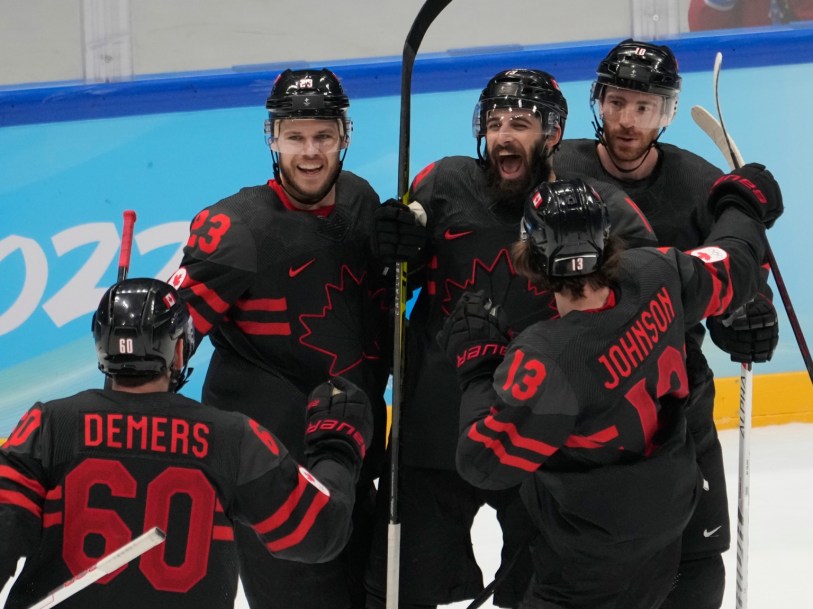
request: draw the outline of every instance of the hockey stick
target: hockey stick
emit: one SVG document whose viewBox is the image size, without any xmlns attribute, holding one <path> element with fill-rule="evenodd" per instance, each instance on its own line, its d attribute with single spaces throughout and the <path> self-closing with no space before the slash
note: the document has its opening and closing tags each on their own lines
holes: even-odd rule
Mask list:
<svg viewBox="0 0 813 609">
<path fill-rule="evenodd" d="M 154 547 L 164 542 L 166 535 L 160 528 L 154 527 L 143 534 L 102 559 L 98 562 L 52 591 L 40 601 L 32 605 L 27 609 L 43 609 L 47 607 L 52 607 L 74 595 L 106 575 L 115 571 Z"/>
<path fill-rule="evenodd" d="M 117 283 L 126 279 L 129 269 L 131 255 L 134 226 L 136 219 L 136 212 L 133 210 L 125 210 L 123 213 L 123 224 L 117 278 Z M 112 389 L 112 380 L 110 376 L 105 376 L 104 389 Z"/>
<path fill-rule="evenodd" d="M 813 361 L 799 321 L 772 250 L 766 238 L 766 255 L 777 287 L 809 377 L 813 384 Z M 729 136 L 722 121 L 718 123 L 708 111 L 699 106 L 694 106 L 691 111 L 692 117 L 701 129 L 709 135 L 723 154 L 732 170 L 743 165 L 743 159 L 733 141 Z M 715 97 L 717 101 L 718 114 L 720 114 L 719 100 L 717 98 L 717 83 L 723 54 L 718 53 L 715 62 Z"/>
<path fill-rule="evenodd" d="M 485 587 L 481 593 L 476 596 L 465 609 L 477 609 L 483 605 L 494 593 L 497 587 L 505 580 L 512 570 L 524 548 L 520 548 L 515 553 L 508 563 L 504 567 L 503 571 L 499 574 Z"/>
<path fill-rule="evenodd" d="M 393 368 L 393 384 L 391 414 L 389 508 L 387 559 L 386 609 L 398 608 L 400 555 L 400 520 L 398 510 L 398 488 L 400 417 L 403 385 L 405 333 L 405 319 L 407 295 L 407 266 L 405 262 L 397 262 L 395 266 Z M 400 114 L 399 148 L 397 192 L 405 205 L 409 204 L 409 163 L 412 72 L 417 51 L 430 25 L 451 0 L 426 0 L 415 19 L 405 39 L 402 60 Z"/>
<path fill-rule="evenodd" d="M 136 219 L 136 212 L 132 210 L 127 210 L 123 212 L 123 229 L 118 268 L 117 282 L 121 282 L 126 278 L 129 271 L 130 259 L 131 255 L 134 226 Z"/>
</svg>

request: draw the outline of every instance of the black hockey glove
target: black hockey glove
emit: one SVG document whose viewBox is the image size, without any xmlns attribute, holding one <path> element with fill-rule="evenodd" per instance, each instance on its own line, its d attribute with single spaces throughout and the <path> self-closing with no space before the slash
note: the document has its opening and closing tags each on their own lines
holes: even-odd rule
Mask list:
<svg viewBox="0 0 813 609">
<path fill-rule="evenodd" d="M 351 382 L 341 377 L 336 377 L 318 386 L 310 393 L 307 408 L 307 427 L 305 435 L 305 453 L 311 463 L 324 457 L 342 461 L 350 467 L 355 466 L 356 476 L 360 470 L 362 461 L 373 434 L 373 414 L 368 397 L 361 389 Z"/>
<path fill-rule="evenodd" d="M 708 319 L 707 324 L 711 338 L 715 345 L 730 355 L 732 361 L 743 363 L 760 363 L 770 361 L 778 342 L 779 330 L 777 311 L 769 299 L 758 294 L 756 298 L 725 318 L 713 317 Z"/>
<path fill-rule="evenodd" d="M 494 306 L 482 290 L 475 293 L 466 292 L 461 296 L 437 337 L 438 343 L 450 358 L 456 369 L 459 382 L 463 389 L 474 379 L 483 376 L 491 376 L 503 358 L 509 341 L 507 329 L 498 307 Z"/>
<path fill-rule="evenodd" d="M 711 188 L 708 201 L 709 208 L 714 217 L 718 219 L 724 210 L 732 205 L 741 211 L 763 223 L 766 228 L 770 228 L 782 214 L 784 210 L 780 187 L 770 172 L 762 164 L 750 163 L 719 178 Z"/>
<path fill-rule="evenodd" d="M 427 241 L 428 233 L 426 226 L 421 223 L 411 209 L 395 199 L 389 199 L 380 205 L 374 212 L 374 232 L 372 242 L 373 254 L 383 266 L 391 266 L 398 262 L 406 262 L 415 257 Z"/>
</svg>

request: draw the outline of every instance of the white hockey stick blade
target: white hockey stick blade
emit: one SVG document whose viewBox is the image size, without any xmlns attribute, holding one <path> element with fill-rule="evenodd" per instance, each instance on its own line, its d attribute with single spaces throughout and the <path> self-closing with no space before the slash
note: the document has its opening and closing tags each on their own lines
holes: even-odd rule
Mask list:
<svg viewBox="0 0 813 609">
<path fill-rule="evenodd" d="M 691 108 L 691 114 L 694 121 L 712 140 L 726 159 L 727 163 L 732 170 L 744 164 L 743 158 L 731 137 L 726 142 L 726 136 L 719 121 L 707 110 L 701 106 L 697 105 Z M 735 158 L 731 157 L 732 151 Z"/>
<path fill-rule="evenodd" d="M 102 559 L 61 586 L 51 591 L 45 598 L 31 606 L 27 609 L 42 609 L 54 606 L 72 596 L 108 574 L 113 572 L 156 546 L 164 542 L 166 535 L 160 528 L 154 527 L 143 534 Z"/>
</svg>

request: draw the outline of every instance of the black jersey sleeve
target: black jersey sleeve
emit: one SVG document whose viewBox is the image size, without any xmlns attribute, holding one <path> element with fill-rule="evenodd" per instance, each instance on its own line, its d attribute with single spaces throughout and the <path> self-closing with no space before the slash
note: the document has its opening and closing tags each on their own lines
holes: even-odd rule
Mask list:
<svg viewBox="0 0 813 609">
<path fill-rule="evenodd" d="M 563 445 L 575 427 L 578 405 L 575 394 L 553 361 L 535 353 L 533 349 L 524 344 L 521 335 L 512 344 L 492 379 L 479 379 L 471 383 L 464 392 L 461 403 L 461 431 L 457 452 L 457 467 L 461 476 L 475 486 L 487 489 L 504 489 L 520 484 Z"/>
<path fill-rule="evenodd" d="M 623 191 L 611 184 L 590 178 L 586 178 L 587 182 L 595 189 L 605 202 L 607 206 L 610 220 L 612 234 L 621 237 L 629 247 L 657 246 L 657 238 L 647 218 L 629 196 Z"/>
<path fill-rule="evenodd" d="M 196 346 L 225 317 L 228 311 L 248 289 L 257 271 L 257 247 L 251 230 L 239 217 L 216 204 L 201 211 L 193 220 L 190 226 L 190 232 L 180 267 L 169 281 L 177 289 L 186 302 L 196 333 Z"/>
<path fill-rule="evenodd" d="M 240 464 L 234 497 L 233 516 L 252 527 L 271 553 L 287 560 L 306 562 L 322 562 L 332 559 L 344 548 L 351 531 L 351 516 L 354 500 L 354 471 L 339 462 L 323 458 L 309 470 L 295 461 L 274 435 L 251 419 L 246 419 L 240 446 Z"/>
<path fill-rule="evenodd" d="M 28 556 L 37 547 L 42 525 L 43 507 L 48 486 L 47 477 L 41 460 L 42 428 L 43 410 L 41 404 L 36 404 L 21 419 L 8 439 L 0 449 L 0 586 L 15 572 L 17 560 L 22 556 Z"/>
<path fill-rule="evenodd" d="M 704 245 L 686 253 L 670 250 L 682 282 L 682 300 L 684 304 L 687 325 L 693 325 L 710 316 L 723 314 L 733 311 L 753 298 L 761 282 L 760 273 L 760 262 L 764 254 L 764 229 L 760 223 L 735 210 L 727 210 L 718 220 Z"/>
</svg>

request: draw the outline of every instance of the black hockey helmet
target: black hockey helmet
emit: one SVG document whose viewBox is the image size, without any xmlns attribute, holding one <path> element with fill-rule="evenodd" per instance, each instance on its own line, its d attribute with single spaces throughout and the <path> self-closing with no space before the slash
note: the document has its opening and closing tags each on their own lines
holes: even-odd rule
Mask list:
<svg viewBox="0 0 813 609">
<path fill-rule="evenodd" d="M 107 376 L 139 376 L 159 374 L 170 368 L 174 358 L 176 342 L 180 338 L 184 339 L 184 370 L 172 372 L 172 388 L 177 391 L 186 379 L 185 369 L 188 359 L 194 349 L 194 334 L 187 308 L 174 288 L 165 282 L 147 278 L 135 278 L 121 281 L 109 288 L 102 298 L 92 320 L 92 329 L 100 368 Z"/>
<path fill-rule="evenodd" d="M 534 254 L 545 273 L 550 277 L 570 277 L 590 274 L 600 267 L 606 241 L 609 235 L 610 223 L 606 205 L 596 191 L 580 179 L 541 183 L 526 201 L 521 228 L 521 239 L 530 241 Z"/>
<path fill-rule="evenodd" d="M 337 76 L 331 70 L 323 69 L 303 69 L 295 70 L 287 69 L 278 76 L 266 101 L 266 107 L 269 116 L 266 122 L 266 133 L 268 137 L 274 136 L 275 121 L 283 119 L 336 119 L 339 123 L 345 146 L 348 144 L 352 130 L 352 122 L 347 113 L 350 103 Z"/>
<path fill-rule="evenodd" d="M 602 99 L 607 86 L 653 94 L 664 97 L 663 113 L 665 117 L 664 127 L 670 123 L 676 113 L 681 84 L 677 59 L 668 46 L 655 44 L 627 39 L 615 46 L 599 64 L 591 91 L 591 106 Z"/>
<path fill-rule="evenodd" d="M 472 121 L 473 136 L 478 140 L 478 150 L 480 146 L 480 140 L 485 136 L 489 113 L 497 108 L 512 109 L 527 109 L 532 111 L 539 117 L 544 134 L 551 134 L 559 125 L 563 137 L 568 110 L 566 101 L 554 77 L 542 70 L 528 69 L 511 69 L 500 72 L 491 79 L 481 93 L 474 110 Z"/>
</svg>

